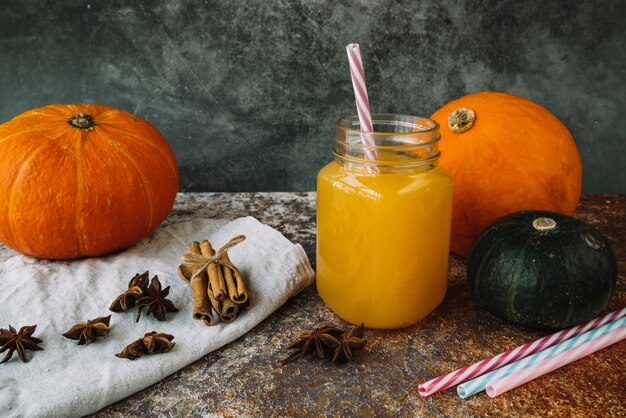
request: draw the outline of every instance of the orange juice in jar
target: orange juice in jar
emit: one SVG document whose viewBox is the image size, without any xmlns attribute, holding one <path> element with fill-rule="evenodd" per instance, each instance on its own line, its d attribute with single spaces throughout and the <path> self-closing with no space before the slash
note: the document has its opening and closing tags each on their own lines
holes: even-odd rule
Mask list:
<svg viewBox="0 0 626 418">
<path fill-rule="evenodd" d="M 357 116 L 346 117 L 338 121 L 333 152 L 335 160 L 320 170 L 317 180 L 317 288 L 321 297 L 340 317 L 354 324 L 364 323 L 367 328 L 400 328 L 416 323 L 437 307 L 446 293 L 453 186 L 451 175 L 437 165 L 439 133 L 439 124 L 426 118 L 404 115 L 373 115 L 374 133 L 361 132 Z M 365 145 L 361 135 L 367 135 L 369 145 Z"/>
</svg>

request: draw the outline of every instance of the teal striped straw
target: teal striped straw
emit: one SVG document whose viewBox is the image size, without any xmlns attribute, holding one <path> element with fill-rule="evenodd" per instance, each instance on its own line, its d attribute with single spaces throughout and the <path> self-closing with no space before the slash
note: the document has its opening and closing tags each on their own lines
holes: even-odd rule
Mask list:
<svg viewBox="0 0 626 418">
<path fill-rule="evenodd" d="M 570 349 L 623 326 L 626 325 L 626 316 L 565 341 L 508 365 L 500 368 L 461 384 L 457 388 L 458 395 L 462 398 L 466 398 L 484 390 L 490 382 L 501 378 L 532 365 L 538 362 Z"/>
</svg>

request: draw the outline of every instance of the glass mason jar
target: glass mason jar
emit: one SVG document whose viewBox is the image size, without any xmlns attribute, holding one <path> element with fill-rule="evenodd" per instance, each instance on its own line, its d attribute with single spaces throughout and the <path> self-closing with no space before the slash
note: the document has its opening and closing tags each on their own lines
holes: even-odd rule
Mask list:
<svg viewBox="0 0 626 418">
<path fill-rule="evenodd" d="M 452 205 L 453 183 L 452 176 L 437 164 L 438 157 L 439 125 L 431 119 L 407 115 L 382 114 L 373 116 L 374 133 L 364 133 L 356 116 L 343 117 L 337 123 L 333 152 L 334 160 L 319 171 L 317 179 L 317 289 L 323 300 L 342 318 L 354 324 L 364 323 L 367 328 L 401 328 L 418 322 L 439 305 L 446 292 Z M 361 140 L 366 134 L 368 141 Z"/>
</svg>

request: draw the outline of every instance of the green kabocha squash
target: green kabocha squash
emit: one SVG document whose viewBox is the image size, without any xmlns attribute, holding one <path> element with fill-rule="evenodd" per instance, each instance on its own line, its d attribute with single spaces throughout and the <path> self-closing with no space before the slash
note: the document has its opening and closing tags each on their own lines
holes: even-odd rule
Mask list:
<svg viewBox="0 0 626 418">
<path fill-rule="evenodd" d="M 571 217 L 547 211 L 521 211 L 502 217 L 484 231 L 471 249 L 467 262 L 467 273 L 469 286 L 482 305 L 497 316 L 516 324 L 536 328 L 565 328 L 594 318 L 606 307 L 615 290 L 617 278 L 617 267 L 614 253 L 608 241 L 592 227 Z"/>
</svg>

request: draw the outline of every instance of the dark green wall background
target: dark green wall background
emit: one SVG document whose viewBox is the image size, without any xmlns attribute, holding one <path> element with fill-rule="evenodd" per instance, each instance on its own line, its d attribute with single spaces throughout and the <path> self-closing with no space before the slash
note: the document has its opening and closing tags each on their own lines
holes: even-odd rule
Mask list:
<svg viewBox="0 0 626 418">
<path fill-rule="evenodd" d="M 51 103 L 92 102 L 123 108 L 154 123 L 174 148 L 181 170 L 181 191 L 315 190 L 315 172 L 330 159 L 330 140 L 336 118 L 355 111 L 344 46 L 352 41 L 361 43 L 373 111 L 429 115 L 447 101 L 467 93 L 490 89 L 519 94 L 548 108 L 570 128 L 584 160 L 584 193 L 626 192 L 626 23 L 626 1 L 511 1 L 429 0 L 421 1 L 367 0 L 321 1 L 257 0 L 245 1 L 75 1 L 4 0 L 0 6 L 0 123 L 29 108 Z"/>
</svg>

